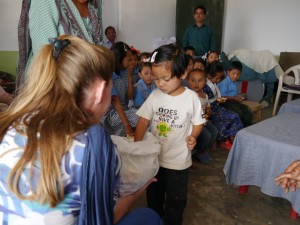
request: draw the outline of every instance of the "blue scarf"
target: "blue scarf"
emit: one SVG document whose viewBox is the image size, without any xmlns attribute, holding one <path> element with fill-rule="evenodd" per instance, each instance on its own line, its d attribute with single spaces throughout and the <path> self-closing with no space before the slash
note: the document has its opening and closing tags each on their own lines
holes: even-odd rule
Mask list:
<svg viewBox="0 0 300 225">
<path fill-rule="evenodd" d="M 115 183 L 115 176 L 116 156 L 112 142 L 110 137 L 103 127 L 98 125 L 88 128 L 87 143 L 82 164 L 81 179 L 80 189 L 81 201 L 82 203 L 79 218 L 78 225 L 109 225 L 113 224 L 114 212 L 114 203 L 113 198 Z"/>
</svg>

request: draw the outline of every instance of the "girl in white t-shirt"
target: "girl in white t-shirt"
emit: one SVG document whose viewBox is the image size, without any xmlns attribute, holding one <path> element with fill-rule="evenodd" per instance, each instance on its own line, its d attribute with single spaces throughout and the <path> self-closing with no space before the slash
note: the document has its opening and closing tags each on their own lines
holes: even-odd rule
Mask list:
<svg viewBox="0 0 300 225">
<path fill-rule="evenodd" d="M 197 95 L 194 91 L 186 88 L 182 85 L 182 81 L 187 75 L 187 67 L 188 61 L 183 51 L 177 45 L 169 44 L 160 47 L 153 52 L 150 60 L 152 67 L 152 73 L 157 89 L 153 91 L 137 112 L 137 114 L 140 118 L 136 127 L 135 137 L 135 141 L 141 141 L 146 131 L 149 123 L 151 132 L 159 141 L 162 147 L 159 157 L 160 168 L 156 176 L 157 182 L 151 184 L 147 190 L 147 198 L 148 206 L 158 212 L 163 219 L 165 225 L 173 225 L 182 224 L 182 215 L 187 202 L 188 169 L 192 165 L 191 156 L 191 150 L 196 146 L 196 140 L 199 135 L 206 120 L 200 116 L 202 112 L 201 104 Z"/>
</svg>

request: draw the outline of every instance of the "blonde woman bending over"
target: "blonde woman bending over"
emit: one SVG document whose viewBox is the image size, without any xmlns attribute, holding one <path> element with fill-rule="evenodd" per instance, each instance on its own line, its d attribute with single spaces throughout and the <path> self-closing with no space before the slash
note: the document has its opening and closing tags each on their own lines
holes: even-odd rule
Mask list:
<svg viewBox="0 0 300 225">
<path fill-rule="evenodd" d="M 48 224 L 96 224 L 160 224 L 160 219 L 154 212 L 148 209 L 139 209 L 126 215 L 135 201 L 142 193 L 148 185 L 131 195 L 121 198 L 118 193 L 120 161 L 109 136 L 102 127 L 98 125 L 102 116 L 110 105 L 114 56 L 110 50 L 92 44 L 73 36 L 63 36 L 53 39 L 38 52 L 30 67 L 28 80 L 12 103 L 8 110 L 0 114 L 0 224 L 33 224 L 37 225 Z"/>
</svg>

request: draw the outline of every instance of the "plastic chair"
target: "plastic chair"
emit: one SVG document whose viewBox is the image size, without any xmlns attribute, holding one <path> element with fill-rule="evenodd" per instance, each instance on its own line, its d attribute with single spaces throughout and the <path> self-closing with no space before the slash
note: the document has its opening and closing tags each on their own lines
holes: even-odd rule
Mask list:
<svg viewBox="0 0 300 225">
<path fill-rule="evenodd" d="M 274 104 L 273 113 L 273 117 L 276 113 L 276 112 L 278 105 L 279 99 L 281 92 L 285 92 L 288 94 L 287 99 L 287 101 L 291 101 L 293 96 L 293 94 L 300 94 L 300 64 L 291 67 L 288 69 L 282 74 L 279 77 L 278 87 L 276 96 Z M 293 79 L 293 83 L 291 84 L 286 84 L 285 80 L 291 80 L 292 77 Z"/>
</svg>

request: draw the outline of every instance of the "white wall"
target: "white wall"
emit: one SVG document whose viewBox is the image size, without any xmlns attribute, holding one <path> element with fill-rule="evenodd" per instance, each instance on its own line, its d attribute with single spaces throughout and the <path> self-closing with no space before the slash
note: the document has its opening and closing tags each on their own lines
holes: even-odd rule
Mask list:
<svg viewBox="0 0 300 225">
<path fill-rule="evenodd" d="M 229 52 L 241 48 L 247 48 L 253 50 L 259 50 L 268 49 L 277 54 L 282 51 L 296 51 L 300 52 L 300 29 L 298 29 L 300 20 L 300 0 L 225 0 L 225 13 L 222 46 L 225 52 Z M 116 27 L 118 35 L 118 40 L 122 40 L 138 49 L 149 51 L 153 50 L 154 46 L 153 41 L 156 37 L 168 38 L 175 35 L 176 0 L 103 0 L 103 27 L 111 25 Z M 18 49 L 17 42 L 17 25 L 19 17 L 21 4 L 21 0 L 0 0 L 0 51 L 15 51 Z"/>
<path fill-rule="evenodd" d="M 102 8 L 103 22 L 103 33 L 107 26 L 114 26 L 118 34 L 119 32 L 119 28 L 118 24 L 119 18 L 119 0 L 102 0 L 103 4 Z"/>
<path fill-rule="evenodd" d="M 274 54 L 278 54 L 283 51 L 300 52 L 300 31 L 299 27 L 300 17 L 300 0 L 239 0 L 226 0 L 225 9 L 225 15 L 222 46 L 224 51 L 227 52 L 242 48 L 254 50 L 262 50 L 267 49 L 271 50 Z"/>
<path fill-rule="evenodd" d="M 134 45 L 134 47 L 143 51 L 150 51 L 154 50 L 154 39 L 159 37 L 168 38 L 175 35 L 176 7 L 176 0 L 153 0 L 149 1 L 141 0 L 104 0 L 103 12 L 111 16 L 103 18 L 104 29 L 108 24 L 115 24 L 117 31 L 117 39 L 125 42 L 129 45 Z M 117 5 L 119 14 L 113 14 L 117 11 L 105 6 L 105 1 L 116 2 L 113 4 Z M 108 20 L 112 19 L 111 22 Z"/>
<path fill-rule="evenodd" d="M 121 32 L 120 39 L 123 40 L 129 44 L 133 44 L 136 48 L 145 51 L 150 51 L 154 50 L 154 39 L 158 37 L 167 38 L 175 35 L 176 7 L 176 0 L 153 0 L 149 1 L 133 0 L 119 0 L 122 4 L 121 12 L 120 27 Z"/>
<path fill-rule="evenodd" d="M 18 51 L 17 34 L 17 26 L 19 18 L 21 7 L 21 0 L 0 0 L 0 51 Z"/>
</svg>

